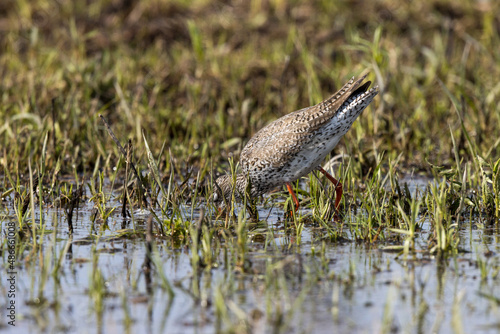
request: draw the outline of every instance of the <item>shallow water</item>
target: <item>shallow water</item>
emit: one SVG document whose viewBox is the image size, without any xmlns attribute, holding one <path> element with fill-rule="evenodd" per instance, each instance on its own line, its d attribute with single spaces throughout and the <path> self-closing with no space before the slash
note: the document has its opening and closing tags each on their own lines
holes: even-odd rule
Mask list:
<svg viewBox="0 0 500 334">
<path fill-rule="evenodd" d="M 259 232 L 249 232 L 250 240 L 245 272 L 226 265 L 227 257 L 223 251 L 219 252 L 214 268 L 201 270 L 199 274 L 194 274 L 189 247 L 174 248 L 168 240 L 156 240 L 159 270 L 153 273 L 152 293 L 148 295 L 142 267 L 146 254 L 144 238 L 105 239 L 123 228 L 118 211 L 109 219 L 109 230 L 104 231 L 96 247 L 87 237 L 98 232 L 92 230 L 91 215 L 92 204 L 86 203 L 77 211 L 71 255 L 63 256 L 60 270 L 55 274 L 41 275 L 43 265 L 51 270 L 69 242 L 65 215 L 62 210 L 44 209 L 43 216 L 46 227 L 42 250 L 45 261 L 21 261 L 16 269 L 16 327 L 9 326 L 3 314 L 0 330 L 4 332 L 59 332 L 104 333 L 142 332 L 153 333 L 211 333 L 230 328 L 241 332 L 338 333 L 428 333 L 433 332 L 496 333 L 500 332 L 500 309 L 498 303 L 483 296 L 500 297 L 500 283 L 491 272 L 499 269 L 500 231 L 495 228 L 479 228 L 469 222 L 460 223 L 460 249 L 464 251 L 447 260 L 439 260 L 422 251 L 408 257 L 380 250 L 382 246 L 351 242 L 322 242 L 311 226 L 304 227 L 299 243 L 276 228 L 273 238 L 263 238 Z M 102 315 L 95 311 L 96 303 L 90 293 L 94 260 L 104 278 L 106 293 Z M 6 315 L 8 285 L 6 281 L 7 253 L 3 251 L 2 278 L 0 284 L 2 309 Z M 429 225 L 425 224 L 416 241 L 417 249 L 426 249 Z M 280 209 L 273 209 L 266 224 L 270 228 L 276 226 Z M 489 279 L 482 281 L 477 259 L 485 261 Z M 173 291 L 173 298 L 167 293 L 157 272 L 162 272 Z M 218 316 L 216 304 L 224 301 L 227 316 Z M 420 180 L 409 185 L 413 193 L 426 182 Z M 142 235 L 145 225 L 139 221 L 135 227 Z M 261 218 L 269 215 L 269 209 L 260 209 Z M 98 250 L 98 260 L 93 259 L 93 246 Z M 2 231 L 6 230 L 8 218 L 2 220 Z M 319 251 L 325 246 L 324 256 Z M 127 317 L 132 321 L 127 328 Z"/>
</svg>

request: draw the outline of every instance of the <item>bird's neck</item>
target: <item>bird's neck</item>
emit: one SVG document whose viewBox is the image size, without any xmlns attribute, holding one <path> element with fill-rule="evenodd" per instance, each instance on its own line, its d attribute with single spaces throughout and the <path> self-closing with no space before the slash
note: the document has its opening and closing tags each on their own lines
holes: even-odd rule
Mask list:
<svg viewBox="0 0 500 334">
<path fill-rule="evenodd" d="M 235 175 L 235 180 L 231 177 L 229 181 L 229 187 L 225 190 L 226 198 L 228 197 L 232 197 L 233 190 L 234 188 L 234 194 L 237 199 L 243 199 L 245 195 L 246 189 L 248 184 L 248 180 L 247 175 L 242 173 L 239 173 Z"/>
</svg>

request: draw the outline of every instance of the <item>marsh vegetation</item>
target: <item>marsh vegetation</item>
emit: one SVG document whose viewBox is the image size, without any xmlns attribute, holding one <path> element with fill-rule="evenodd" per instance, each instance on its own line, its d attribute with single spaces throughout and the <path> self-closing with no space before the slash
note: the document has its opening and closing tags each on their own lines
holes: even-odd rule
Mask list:
<svg viewBox="0 0 500 334">
<path fill-rule="evenodd" d="M 0 1 L 0 205 L 2 273 L 0 281 L 1 331 L 48 332 L 277 332 L 387 332 L 497 333 L 500 328 L 499 240 L 500 200 L 500 82 L 500 25 L 498 4 L 491 1 L 362 2 L 257 0 L 245 1 L 154 1 L 97 0 L 93 1 Z M 320 175 L 311 175 L 294 184 L 302 208 L 290 217 L 291 200 L 284 188 L 244 203 L 235 203 L 222 215 L 210 202 L 216 176 L 237 171 L 239 153 L 248 139 L 267 123 L 291 111 L 317 103 L 335 91 L 345 80 L 368 70 L 381 91 L 323 165 L 344 184 L 339 221 L 333 221 L 334 188 Z M 15 328 L 3 316 L 13 299 L 16 306 Z M 11 286 L 4 273 L 16 271 L 15 300 L 8 296 Z M 114 141 L 102 119 L 106 120 L 122 148 Z"/>
</svg>

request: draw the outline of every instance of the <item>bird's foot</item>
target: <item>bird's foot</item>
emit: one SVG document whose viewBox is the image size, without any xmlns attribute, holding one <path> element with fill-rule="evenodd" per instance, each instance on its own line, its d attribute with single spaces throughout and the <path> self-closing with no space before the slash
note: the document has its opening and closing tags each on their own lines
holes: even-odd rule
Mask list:
<svg viewBox="0 0 500 334">
<path fill-rule="evenodd" d="M 293 210 L 285 210 L 284 215 L 283 217 L 284 221 L 293 221 L 294 219 L 295 211 Z"/>
</svg>

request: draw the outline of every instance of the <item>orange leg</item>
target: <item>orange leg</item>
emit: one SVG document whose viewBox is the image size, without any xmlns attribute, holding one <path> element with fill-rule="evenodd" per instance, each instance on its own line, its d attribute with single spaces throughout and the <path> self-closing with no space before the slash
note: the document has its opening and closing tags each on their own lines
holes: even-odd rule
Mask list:
<svg viewBox="0 0 500 334">
<path fill-rule="evenodd" d="M 339 206 L 343 192 L 342 184 L 337 180 L 321 167 L 319 167 L 319 171 L 325 175 L 335 186 L 336 197 L 335 200 L 335 210 L 337 210 Z"/>
<path fill-rule="evenodd" d="M 297 211 L 299 207 L 299 203 L 295 193 L 294 192 L 292 187 L 290 183 L 288 181 L 286 184 L 287 188 L 293 199 L 295 206 L 295 212 Z"/>
</svg>

